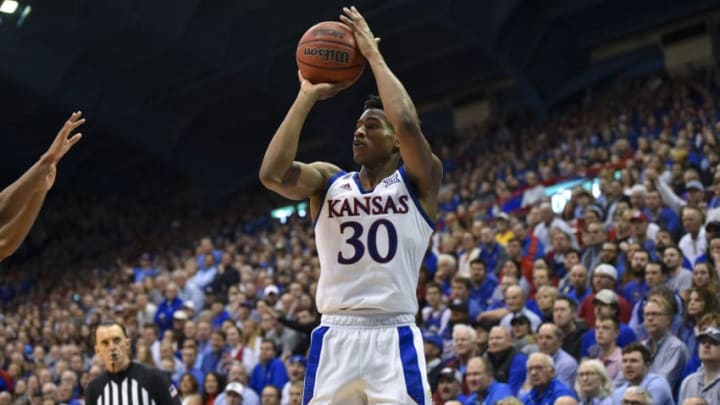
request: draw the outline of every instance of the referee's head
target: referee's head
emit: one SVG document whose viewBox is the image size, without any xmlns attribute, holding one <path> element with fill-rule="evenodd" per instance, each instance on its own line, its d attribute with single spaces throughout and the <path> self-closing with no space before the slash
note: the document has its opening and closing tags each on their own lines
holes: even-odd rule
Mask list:
<svg viewBox="0 0 720 405">
<path fill-rule="evenodd" d="M 116 321 L 109 320 L 103 322 L 97 326 L 93 335 L 95 351 L 101 358 L 108 372 L 115 373 L 125 370 L 130 365 L 130 340 L 124 326 Z"/>
</svg>

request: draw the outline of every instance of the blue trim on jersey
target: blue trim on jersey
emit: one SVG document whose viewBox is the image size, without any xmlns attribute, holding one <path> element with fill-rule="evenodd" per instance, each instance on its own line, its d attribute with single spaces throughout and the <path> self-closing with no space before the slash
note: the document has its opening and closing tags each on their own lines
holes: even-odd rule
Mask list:
<svg viewBox="0 0 720 405">
<path fill-rule="evenodd" d="M 353 179 L 355 182 L 361 194 L 366 194 L 370 193 L 374 191 L 374 189 L 369 190 L 365 190 L 362 185 L 359 179 L 359 172 L 355 172 L 353 175 Z"/>
<path fill-rule="evenodd" d="M 435 221 L 431 219 L 422 206 L 417 196 L 413 185 L 408 177 L 404 166 L 401 166 L 399 170 L 401 176 L 409 192 L 412 199 L 422 216 L 426 221 L 430 227 L 434 231 L 435 229 Z"/>
<path fill-rule="evenodd" d="M 414 337 L 411 327 L 407 326 L 398 327 L 399 343 L 400 352 L 407 392 L 410 397 L 414 399 L 417 404 L 424 404 L 424 390 L 422 382 L 422 376 L 419 367 L 418 355 L 414 343 Z"/>
<path fill-rule="evenodd" d="M 330 328 L 327 326 L 323 326 L 313 330 L 311 337 L 311 344 L 309 349 L 306 373 L 305 378 L 303 396 L 303 405 L 305 405 L 309 403 L 313 396 L 315 385 L 315 381 L 319 364 L 323 341 L 325 335 Z"/>
<path fill-rule="evenodd" d="M 321 197 L 320 201 L 321 205 L 316 217 L 313 222 L 313 227 L 314 229 L 317 223 L 319 217 L 320 218 L 323 207 L 325 204 L 325 199 L 328 192 L 333 183 L 339 178 L 348 173 L 342 170 L 330 177 L 327 183 L 324 191 Z"/>
</svg>

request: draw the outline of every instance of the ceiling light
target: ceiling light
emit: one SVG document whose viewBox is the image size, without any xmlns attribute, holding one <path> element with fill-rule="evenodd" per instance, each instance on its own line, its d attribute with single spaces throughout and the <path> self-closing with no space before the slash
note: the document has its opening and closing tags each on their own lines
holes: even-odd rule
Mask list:
<svg viewBox="0 0 720 405">
<path fill-rule="evenodd" d="M 12 14 L 17 10 L 18 6 L 18 2 L 14 0 L 4 0 L 0 6 L 0 12 L 8 14 Z"/>
</svg>

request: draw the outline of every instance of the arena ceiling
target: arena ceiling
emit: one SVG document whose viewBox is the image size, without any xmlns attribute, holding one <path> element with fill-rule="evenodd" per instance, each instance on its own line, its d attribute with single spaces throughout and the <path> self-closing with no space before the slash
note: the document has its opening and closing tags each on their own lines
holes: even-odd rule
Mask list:
<svg viewBox="0 0 720 405">
<path fill-rule="evenodd" d="M 200 0 L 65 0 L 19 0 L 16 14 L 0 14 L 0 130 L 3 154 L 0 160 L 0 179 L 7 183 L 35 160 L 72 109 L 82 109 L 90 122 L 84 130 L 86 137 L 61 166 L 58 188 L 129 191 L 150 190 L 179 176 L 207 191 L 210 196 L 224 196 L 255 180 L 264 148 L 298 91 L 294 53 L 299 36 L 315 22 L 336 19 L 344 3 L 336 1 Z M 448 95 L 503 82 L 513 82 L 513 94 L 540 112 L 586 84 L 592 74 L 591 51 L 600 45 L 680 19 L 714 11 L 720 2 L 707 0 L 565 0 L 543 1 L 501 0 L 359 0 L 354 4 L 364 13 L 376 35 L 382 37 L 381 50 L 420 106 L 449 100 Z M 305 159 L 348 160 L 351 129 L 365 95 L 375 89 L 368 71 L 352 89 L 315 108 L 306 127 L 300 152 Z M 658 50 L 643 55 L 605 70 L 617 71 L 658 58 Z M 18 24 L 25 6 L 31 6 L 31 12 Z"/>
</svg>

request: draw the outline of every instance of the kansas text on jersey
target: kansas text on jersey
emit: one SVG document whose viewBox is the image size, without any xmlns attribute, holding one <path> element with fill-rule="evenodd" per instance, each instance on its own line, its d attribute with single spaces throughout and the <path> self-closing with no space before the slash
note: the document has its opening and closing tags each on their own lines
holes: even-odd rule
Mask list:
<svg viewBox="0 0 720 405">
<path fill-rule="evenodd" d="M 434 225 L 422 208 L 414 192 L 403 167 L 376 184 L 374 190 L 364 190 L 359 181 L 358 172 L 340 172 L 329 180 L 323 203 L 316 218 L 315 235 L 321 269 L 316 301 L 320 312 L 325 314 L 349 311 L 361 311 L 369 313 L 416 313 L 418 304 L 415 293 L 419 271 Z"/>
</svg>

